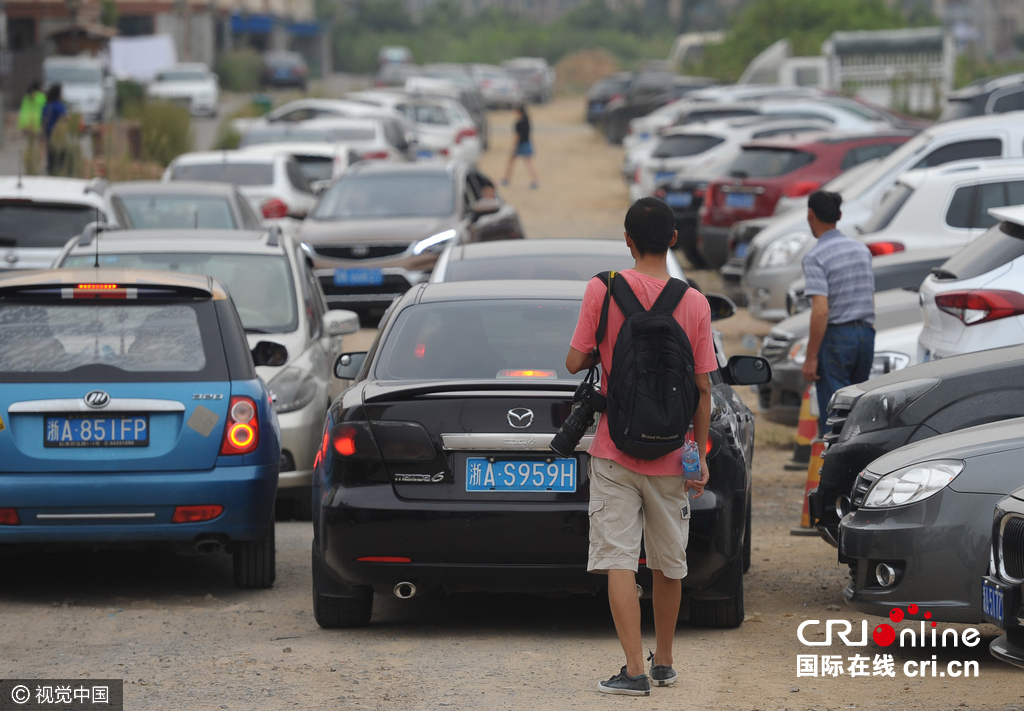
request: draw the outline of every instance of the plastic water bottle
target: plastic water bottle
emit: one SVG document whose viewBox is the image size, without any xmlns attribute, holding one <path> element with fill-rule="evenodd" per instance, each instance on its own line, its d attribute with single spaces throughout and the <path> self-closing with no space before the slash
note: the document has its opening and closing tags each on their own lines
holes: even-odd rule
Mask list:
<svg viewBox="0 0 1024 711">
<path fill-rule="evenodd" d="M 692 434 L 692 426 L 686 437 L 684 445 L 682 449 L 682 459 L 684 478 L 691 480 L 699 480 L 702 475 L 698 448 Z"/>
</svg>

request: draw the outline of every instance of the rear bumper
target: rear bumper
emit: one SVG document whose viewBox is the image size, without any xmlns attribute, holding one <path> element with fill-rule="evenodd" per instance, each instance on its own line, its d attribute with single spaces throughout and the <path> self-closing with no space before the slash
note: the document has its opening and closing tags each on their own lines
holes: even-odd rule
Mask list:
<svg viewBox="0 0 1024 711">
<path fill-rule="evenodd" d="M 276 462 L 271 465 L 221 467 L 199 472 L 26 474 L 0 474 L 0 505 L 17 509 L 20 525 L 0 526 L 0 546 L 26 544 L 178 544 L 211 537 L 225 541 L 254 541 L 264 537 L 271 523 L 279 467 Z M 224 507 L 223 513 L 214 520 L 198 523 L 170 523 L 176 505 L 218 504 Z"/>
</svg>

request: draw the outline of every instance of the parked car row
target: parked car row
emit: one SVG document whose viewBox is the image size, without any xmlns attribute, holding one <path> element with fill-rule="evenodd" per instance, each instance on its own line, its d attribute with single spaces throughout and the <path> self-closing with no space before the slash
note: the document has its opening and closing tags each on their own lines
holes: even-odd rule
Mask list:
<svg viewBox="0 0 1024 711">
<path fill-rule="evenodd" d="M 381 62 L 373 83 L 376 88 L 404 87 L 411 78 L 437 78 L 457 81 L 460 85 L 476 94 L 482 106 L 489 108 L 511 108 L 526 103 L 544 103 L 553 98 L 555 87 L 555 72 L 544 58 L 528 57 L 519 57 L 504 61 L 500 66 L 483 64 L 439 64 L 417 65 L 412 63 L 411 54 L 406 62 Z"/>
</svg>

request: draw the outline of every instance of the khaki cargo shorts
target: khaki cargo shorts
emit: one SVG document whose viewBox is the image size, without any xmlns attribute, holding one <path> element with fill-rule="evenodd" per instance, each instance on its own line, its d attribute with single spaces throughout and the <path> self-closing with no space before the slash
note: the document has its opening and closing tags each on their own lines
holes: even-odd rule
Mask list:
<svg viewBox="0 0 1024 711">
<path fill-rule="evenodd" d="M 590 487 L 589 519 L 590 523 L 589 572 L 626 569 L 637 571 L 642 539 L 644 544 L 648 568 L 661 571 L 669 579 L 682 579 L 687 575 L 686 553 L 690 515 L 690 509 L 683 476 L 648 476 L 634 472 L 609 459 L 591 457 L 589 465 Z"/>
</svg>

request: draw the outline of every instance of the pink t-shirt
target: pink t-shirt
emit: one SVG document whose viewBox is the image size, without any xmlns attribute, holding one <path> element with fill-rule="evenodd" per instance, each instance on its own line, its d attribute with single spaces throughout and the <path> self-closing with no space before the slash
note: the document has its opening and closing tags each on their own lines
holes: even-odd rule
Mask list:
<svg viewBox="0 0 1024 711">
<path fill-rule="evenodd" d="M 710 308 L 706 298 L 695 289 L 690 288 L 686 292 L 673 314 L 682 327 L 690 341 L 694 356 L 696 374 L 708 373 L 718 369 L 711 327 Z M 655 460 L 642 460 L 629 456 L 616 448 L 610 437 L 606 418 L 601 415 L 596 435 L 588 452 L 593 456 L 612 460 L 633 471 L 648 475 L 667 475 L 678 476 L 682 474 L 681 454 L 678 450 Z M 596 345 L 596 333 L 607 289 L 601 279 L 593 278 L 588 284 L 583 300 L 578 323 L 571 341 L 571 347 L 584 353 L 590 353 Z M 610 374 L 614 345 L 625 318 L 614 299 L 610 302 L 606 336 L 599 348 L 603 373 L 602 393 Z M 638 273 L 631 269 L 617 273 L 616 278 L 624 278 L 645 309 L 650 309 L 667 282 Z"/>
</svg>

